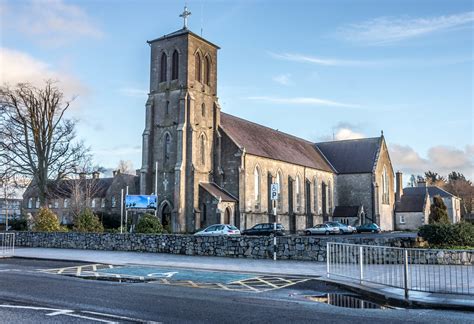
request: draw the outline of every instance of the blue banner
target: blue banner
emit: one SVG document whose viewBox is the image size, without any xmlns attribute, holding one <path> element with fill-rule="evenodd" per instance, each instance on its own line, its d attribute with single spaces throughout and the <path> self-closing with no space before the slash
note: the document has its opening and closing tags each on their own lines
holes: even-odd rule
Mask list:
<svg viewBox="0 0 474 324">
<path fill-rule="evenodd" d="M 157 207 L 157 196 L 153 195 L 127 195 L 125 199 L 125 208 L 128 209 L 151 209 L 155 210 Z"/>
</svg>

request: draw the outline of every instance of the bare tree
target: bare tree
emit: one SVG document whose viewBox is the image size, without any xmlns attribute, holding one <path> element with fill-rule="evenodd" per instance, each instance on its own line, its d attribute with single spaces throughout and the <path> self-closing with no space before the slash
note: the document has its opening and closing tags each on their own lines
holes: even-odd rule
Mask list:
<svg viewBox="0 0 474 324">
<path fill-rule="evenodd" d="M 64 100 L 62 91 L 56 87 L 55 82 L 48 80 L 42 89 L 26 83 L 17 84 L 13 89 L 8 86 L 0 87 L 0 167 L 7 168 L 15 175 L 22 175 L 30 178 L 38 188 L 38 194 L 41 206 L 45 206 L 48 187 L 48 180 L 55 180 L 62 179 L 74 172 L 77 161 L 81 160 L 88 151 L 81 142 L 75 142 L 76 135 L 75 130 L 76 122 L 64 116 L 70 105 L 70 101 Z"/>
<path fill-rule="evenodd" d="M 120 173 L 127 174 L 133 174 L 135 173 L 132 161 L 128 160 L 127 161 L 123 160 L 120 160 L 116 169 L 120 171 Z"/>
</svg>

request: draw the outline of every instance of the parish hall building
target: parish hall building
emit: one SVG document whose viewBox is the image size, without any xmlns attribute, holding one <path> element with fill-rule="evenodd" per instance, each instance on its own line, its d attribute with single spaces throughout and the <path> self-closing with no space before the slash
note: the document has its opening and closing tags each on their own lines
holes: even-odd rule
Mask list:
<svg viewBox="0 0 474 324">
<path fill-rule="evenodd" d="M 214 223 L 231 223 L 243 230 L 261 222 L 281 222 L 291 233 L 330 219 L 356 225 L 367 222 L 376 222 L 386 231 L 394 228 L 394 173 L 384 136 L 352 140 L 315 143 L 221 112 L 217 96 L 218 46 L 190 31 L 186 26 L 182 29 L 148 42 L 151 49 L 150 86 L 146 109 L 145 129 L 143 133 L 142 164 L 140 171 L 140 194 L 158 193 L 159 202 L 158 215 L 165 226 L 169 225 L 173 232 L 191 232 Z M 275 217 L 270 197 L 271 183 L 278 183 L 280 189 Z"/>
</svg>

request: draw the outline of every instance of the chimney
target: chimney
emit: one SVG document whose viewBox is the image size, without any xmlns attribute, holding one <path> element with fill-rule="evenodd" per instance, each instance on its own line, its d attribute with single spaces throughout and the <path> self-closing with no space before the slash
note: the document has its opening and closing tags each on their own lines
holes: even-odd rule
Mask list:
<svg viewBox="0 0 474 324">
<path fill-rule="evenodd" d="M 119 169 L 115 170 L 113 172 L 113 177 L 115 177 L 121 173 Z"/>
<path fill-rule="evenodd" d="M 397 202 L 401 201 L 401 198 L 403 194 L 403 176 L 402 172 L 398 171 L 397 173 L 396 171 L 396 200 Z"/>
<path fill-rule="evenodd" d="M 94 171 L 92 174 L 92 178 L 95 179 L 99 179 L 100 175 L 101 174 L 97 171 Z"/>
<path fill-rule="evenodd" d="M 426 181 L 422 178 L 420 177 L 417 182 L 417 187 L 426 187 Z"/>
<path fill-rule="evenodd" d="M 86 179 L 86 173 L 84 172 L 80 172 L 79 175 L 79 179 Z"/>
</svg>

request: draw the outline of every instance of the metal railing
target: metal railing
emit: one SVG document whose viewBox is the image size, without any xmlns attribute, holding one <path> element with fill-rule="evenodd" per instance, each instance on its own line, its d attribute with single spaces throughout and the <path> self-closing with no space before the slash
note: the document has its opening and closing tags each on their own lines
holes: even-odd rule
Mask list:
<svg viewBox="0 0 474 324">
<path fill-rule="evenodd" d="M 327 277 L 335 276 L 357 280 L 362 284 L 366 282 L 404 289 L 406 299 L 410 291 L 417 291 L 437 293 L 474 295 L 474 250 L 411 249 L 391 247 L 327 242 Z"/>
<path fill-rule="evenodd" d="M 0 258 L 13 256 L 15 247 L 15 233 L 0 233 Z"/>
</svg>

